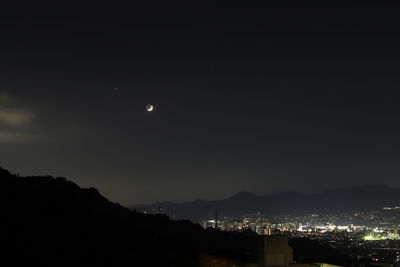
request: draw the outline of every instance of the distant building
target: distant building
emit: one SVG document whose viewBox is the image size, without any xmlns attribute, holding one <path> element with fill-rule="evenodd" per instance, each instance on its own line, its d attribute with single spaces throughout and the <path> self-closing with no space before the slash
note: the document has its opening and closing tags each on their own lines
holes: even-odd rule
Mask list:
<svg viewBox="0 0 400 267">
<path fill-rule="evenodd" d="M 219 218 L 218 209 L 216 209 L 215 212 L 215 227 L 213 228 L 218 229 L 219 229 Z"/>
<path fill-rule="evenodd" d="M 160 214 L 164 214 L 164 211 L 162 207 L 160 206 L 158 206 L 156 213 L 157 214 L 162 215 Z"/>
<path fill-rule="evenodd" d="M 269 236 L 272 235 L 272 229 L 270 228 L 265 228 L 264 231 L 265 232 L 262 234 L 267 235 Z"/>
<path fill-rule="evenodd" d="M 204 221 L 203 224 L 203 228 L 207 229 L 208 228 L 216 228 L 216 221 L 214 220 L 207 220 L 209 221 Z"/>
</svg>

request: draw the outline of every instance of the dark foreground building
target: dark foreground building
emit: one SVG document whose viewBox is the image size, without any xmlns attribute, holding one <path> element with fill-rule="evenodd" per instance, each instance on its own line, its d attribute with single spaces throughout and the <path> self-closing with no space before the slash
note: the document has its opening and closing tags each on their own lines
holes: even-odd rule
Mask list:
<svg viewBox="0 0 400 267">
<path fill-rule="evenodd" d="M 293 249 L 289 245 L 287 236 L 262 236 L 259 241 L 259 254 L 256 260 L 244 262 L 239 260 L 233 260 L 233 259 L 205 254 L 201 254 L 199 258 L 199 266 L 202 267 L 333 267 L 338 266 L 324 263 L 296 264 L 293 259 Z"/>
<path fill-rule="evenodd" d="M 284 236 L 265 236 L 259 239 L 259 251 L 257 259 L 253 260 L 247 260 L 247 262 L 227 258 L 218 256 L 214 256 L 206 254 L 201 254 L 199 259 L 200 267 L 265 267 L 270 266 L 283 267 L 287 267 L 293 263 L 293 252 L 292 248 L 288 244 L 288 237 Z"/>
</svg>

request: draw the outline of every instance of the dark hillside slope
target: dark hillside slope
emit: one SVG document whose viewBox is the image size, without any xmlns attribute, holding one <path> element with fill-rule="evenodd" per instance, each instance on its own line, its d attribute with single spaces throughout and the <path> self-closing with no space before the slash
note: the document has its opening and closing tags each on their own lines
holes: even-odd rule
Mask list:
<svg viewBox="0 0 400 267">
<path fill-rule="evenodd" d="M 251 233 L 234 233 L 206 230 L 188 221 L 172 221 L 165 215 L 146 215 L 134 212 L 106 199 L 94 188 L 83 189 L 63 178 L 43 177 L 18 177 L 0 168 L 0 211 L 2 215 L 0 223 L 0 234 L 3 247 L 1 262 L 11 261 L 13 266 L 168 266 L 197 266 L 197 256 L 199 251 L 219 255 L 233 255 L 233 257 L 248 259 L 256 256 L 256 235 Z"/>
</svg>

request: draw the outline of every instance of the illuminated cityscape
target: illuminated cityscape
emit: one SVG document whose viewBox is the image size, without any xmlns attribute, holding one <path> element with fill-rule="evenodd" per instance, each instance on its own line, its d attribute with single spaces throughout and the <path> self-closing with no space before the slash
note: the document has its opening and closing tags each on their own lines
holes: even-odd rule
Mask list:
<svg viewBox="0 0 400 267">
<path fill-rule="evenodd" d="M 246 214 L 235 217 L 229 217 L 219 216 L 217 223 L 216 219 L 212 218 L 205 220 L 201 223 L 204 228 L 215 228 L 217 224 L 219 229 L 225 231 L 253 231 L 260 235 L 286 235 L 292 238 L 305 238 L 314 240 L 323 245 L 328 245 L 333 248 L 345 251 L 349 256 L 359 260 L 363 259 L 373 262 L 385 262 L 399 266 L 400 262 L 400 207 L 385 207 L 380 210 L 364 212 L 358 212 L 351 214 L 317 214 L 295 215 L 279 215 L 273 216 L 260 213 Z"/>
</svg>

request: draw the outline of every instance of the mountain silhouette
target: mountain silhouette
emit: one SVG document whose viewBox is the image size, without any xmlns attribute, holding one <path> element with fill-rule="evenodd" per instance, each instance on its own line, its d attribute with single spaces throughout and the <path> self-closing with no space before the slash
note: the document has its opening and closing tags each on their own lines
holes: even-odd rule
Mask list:
<svg viewBox="0 0 400 267">
<path fill-rule="evenodd" d="M 371 210 L 380 209 L 385 206 L 400 206 L 400 188 L 393 188 L 382 185 L 361 185 L 363 186 L 339 188 L 326 191 L 316 194 L 307 194 L 295 192 L 281 192 L 258 196 L 254 194 L 246 192 L 240 192 L 224 200 L 212 201 L 206 201 L 206 200 L 183 203 L 164 202 L 147 205 L 141 205 L 131 206 L 130 208 L 142 211 L 149 211 L 153 210 L 157 207 L 161 207 L 167 215 L 172 215 L 178 219 L 187 219 L 197 222 L 213 217 L 216 209 L 223 216 L 235 216 L 247 213 L 261 212 L 265 214 L 292 214 L 294 215 L 312 213 L 329 214 Z"/>
<path fill-rule="evenodd" d="M 251 232 L 235 233 L 203 228 L 188 221 L 172 221 L 165 215 L 147 215 L 138 213 L 106 199 L 94 188 L 83 189 L 62 177 L 39 176 L 35 177 L 20 177 L 0 168 L 0 235 L 3 246 L 1 262 L 12 262 L 6 266 L 168 266 L 197 266 L 199 253 L 223 256 L 227 254 L 231 258 L 243 261 L 254 260 L 257 256 L 256 247 L 258 238 L 256 234 Z"/>
</svg>

